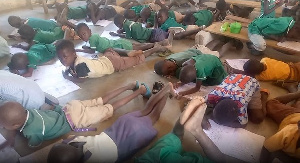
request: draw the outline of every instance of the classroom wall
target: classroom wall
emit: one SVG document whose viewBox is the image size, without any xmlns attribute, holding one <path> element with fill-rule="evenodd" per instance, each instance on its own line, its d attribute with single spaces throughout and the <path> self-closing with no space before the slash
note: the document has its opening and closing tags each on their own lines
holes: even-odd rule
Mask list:
<svg viewBox="0 0 300 163">
<path fill-rule="evenodd" d="M 0 12 L 3 11 L 5 11 L 17 8 L 25 7 L 26 5 L 26 0 L 0 0 Z"/>
</svg>

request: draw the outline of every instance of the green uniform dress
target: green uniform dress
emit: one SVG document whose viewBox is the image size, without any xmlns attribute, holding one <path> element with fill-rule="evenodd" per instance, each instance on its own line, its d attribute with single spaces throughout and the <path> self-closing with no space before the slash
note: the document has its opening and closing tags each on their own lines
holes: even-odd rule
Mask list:
<svg viewBox="0 0 300 163">
<path fill-rule="evenodd" d="M 227 75 L 226 71 L 225 71 L 221 62 L 218 57 L 208 54 L 201 54 L 203 55 L 198 55 L 191 58 L 194 59 L 195 63 L 196 72 L 197 80 L 201 80 L 204 86 L 211 86 L 220 84 L 224 79 Z"/>
<path fill-rule="evenodd" d="M 171 18 L 169 17 L 160 27 L 162 30 L 167 31 L 169 31 L 167 30 L 171 27 L 182 27 L 183 29 L 187 29 L 185 28 L 187 27 L 179 23 L 173 18 Z"/>
<path fill-rule="evenodd" d="M 272 12 L 266 15 L 264 15 L 264 0 L 261 0 L 261 13 L 260 18 L 275 18 L 276 12 L 275 14 L 275 10 Z M 270 4 L 269 7 L 269 9 L 273 8 L 275 5 L 275 0 L 268 0 Z"/>
<path fill-rule="evenodd" d="M 37 66 L 49 61 L 56 57 L 56 49 L 55 45 L 51 44 L 35 44 L 33 45 L 32 45 L 27 53 L 27 58 L 28 56 L 29 63 L 28 67 L 31 67 L 35 69 Z"/>
<path fill-rule="evenodd" d="M 87 14 L 87 7 L 85 4 L 84 6 L 72 7 L 68 7 L 68 11 L 67 16 L 68 19 L 82 19 L 86 18 Z"/>
<path fill-rule="evenodd" d="M 197 12 L 192 15 L 194 16 L 196 20 L 195 24 L 198 26 L 202 26 L 203 25 L 208 26 L 212 23 L 213 19 L 213 15 L 211 11 L 207 10 L 201 10 Z"/>
<path fill-rule="evenodd" d="M 28 142 L 29 146 L 37 146 L 41 144 L 44 140 L 49 140 L 57 138 L 71 131 L 71 128 L 67 121 L 64 113 L 61 108 L 63 107 L 59 106 L 56 106 L 54 110 L 27 110 L 28 114 L 27 119 L 24 125 L 21 129 L 20 132 L 22 132 L 24 136 L 25 137 L 29 140 Z"/>
<path fill-rule="evenodd" d="M 48 20 L 36 18 L 28 18 L 27 22 L 25 23 L 29 26 L 35 29 L 39 29 L 45 31 L 52 31 L 56 28 L 59 27 L 56 22 L 52 21 L 53 20 Z"/>
<path fill-rule="evenodd" d="M 181 67 L 184 62 L 191 58 L 195 56 L 203 54 L 202 53 L 202 52 L 196 49 L 188 49 L 188 50 L 181 52 L 172 54 L 166 57 L 167 60 L 170 60 L 174 62 L 177 66 Z"/>
<path fill-rule="evenodd" d="M 202 156 L 198 153 L 194 152 L 184 152 L 182 148 L 181 141 L 175 134 L 171 133 L 169 133 L 161 138 L 155 143 L 153 147 L 152 147 L 146 152 L 141 156 L 135 159 L 135 163 L 146 163 L 144 162 L 151 163 L 211 163 L 213 162 L 208 159 Z"/>
<path fill-rule="evenodd" d="M 104 37 L 100 37 L 100 35 L 98 34 L 93 34 L 89 39 L 90 47 L 93 49 L 97 50 L 99 52 L 103 53 L 106 49 L 111 48 L 118 48 L 128 50 L 132 50 L 133 48 L 133 46 L 131 42 L 127 40 L 123 39 L 114 40 L 110 40 Z"/>
<path fill-rule="evenodd" d="M 140 42 L 147 42 L 150 38 L 152 31 L 152 29 L 148 28 L 144 28 L 141 23 L 137 23 L 132 21 L 126 20 L 123 25 L 123 29 L 125 30 L 126 34 L 126 38 L 129 39 L 133 39 Z"/>
<path fill-rule="evenodd" d="M 139 6 L 134 6 L 130 8 L 130 9 L 135 11 L 136 15 L 138 15 L 139 16 L 143 8 L 149 7 L 149 5 L 137 5 Z"/>
<path fill-rule="evenodd" d="M 150 16 L 147 20 L 147 23 L 153 25 L 154 25 L 155 17 L 155 11 L 151 11 L 151 15 Z M 169 12 L 169 17 L 174 18 L 176 21 L 176 17 L 174 11 L 170 10 L 169 10 L 168 14 Z"/>
<path fill-rule="evenodd" d="M 278 18 L 260 18 L 256 19 L 249 24 L 248 28 L 248 32 L 251 34 L 256 34 L 264 36 L 274 35 L 281 36 L 287 34 L 288 31 L 292 28 L 295 23 L 295 22 L 292 17 L 280 17 Z"/>
<path fill-rule="evenodd" d="M 64 35 L 64 31 L 59 27 L 56 27 L 52 32 L 48 31 L 44 31 L 37 29 L 36 32 L 35 37 L 34 35 L 33 41 L 37 43 L 50 44 L 57 40 L 63 39 Z"/>
</svg>

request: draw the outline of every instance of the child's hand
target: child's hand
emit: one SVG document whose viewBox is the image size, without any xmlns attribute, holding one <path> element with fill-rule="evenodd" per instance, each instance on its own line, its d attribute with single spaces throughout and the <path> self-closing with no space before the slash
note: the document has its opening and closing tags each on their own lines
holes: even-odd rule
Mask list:
<svg viewBox="0 0 300 163">
<path fill-rule="evenodd" d="M 20 44 L 13 44 L 12 47 L 17 48 L 21 48 L 23 46 Z"/>
<path fill-rule="evenodd" d="M 118 34 L 114 32 L 110 32 L 108 33 L 112 36 L 118 36 Z"/>
<path fill-rule="evenodd" d="M 117 30 L 118 35 L 119 34 L 123 33 L 123 29 L 118 29 L 120 30 Z"/>
<path fill-rule="evenodd" d="M 85 45 L 84 46 L 83 44 L 82 49 L 90 49 L 90 47 Z"/>
<path fill-rule="evenodd" d="M 177 83 L 173 83 L 174 90 L 175 89 L 176 89 L 184 85 L 182 84 L 184 83 L 178 82 Z"/>
</svg>

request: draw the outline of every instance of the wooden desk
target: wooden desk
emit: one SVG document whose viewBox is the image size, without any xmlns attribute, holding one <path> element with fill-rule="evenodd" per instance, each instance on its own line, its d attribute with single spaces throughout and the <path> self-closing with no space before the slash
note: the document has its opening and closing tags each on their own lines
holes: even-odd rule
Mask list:
<svg viewBox="0 0 300 163">
<path fill-rule="evenodd" d="M 230 30 L 224 31 L 226 32 L 221 32 L 220 29 L 223 23 L 221 22 L 215 22 L 210 26 L 204 29 L 204 31 L 219 35 L 220 35 L 232 38 L 237 39 L 241 41 L 247 42 L 250 41 L 248 37 L 248 28 L 242 27 L 241 32 L 238 34 L 230 33 Z M 293 49 L 291 49 L 283 47 L 277 45 L 278 42 L 274 40 L 265 39 L 266 41 L 267 46 L 271 47 L 278 50 L 288 52 L 292 54 L 300 54 L 300 52 Z"/>
</svg>

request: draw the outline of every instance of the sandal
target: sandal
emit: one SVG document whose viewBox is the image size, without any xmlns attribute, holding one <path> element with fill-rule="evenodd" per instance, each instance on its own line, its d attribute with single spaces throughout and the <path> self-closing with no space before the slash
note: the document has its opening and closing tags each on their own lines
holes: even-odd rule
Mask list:
<svg viewBox="0 0 300 163">
<path fill-rule="evenodd" d="M 136 80 L 136 84 L 134 89 L 131 90 L 135 91 L 139 89 L 139 82 L 137 81 Z"/>
<path fill-rule="evenodd" d="M 155 94 L 159 92 L 164 86 L 164 85 L 161 81 L 157 81 L 159 82 L 155 82 L 153 85 L 152 92 L 152 94 Z"/>
<path fill-rule="evenodd" d="M 143 96 L 143 97 L 148 98 L 150 98 L 152 94 L 150 89 L 149 88 L 145 83 L 141 83 L 141 85 L 142 85 L 146 88 L 146 92 Z"/>
</svg>

